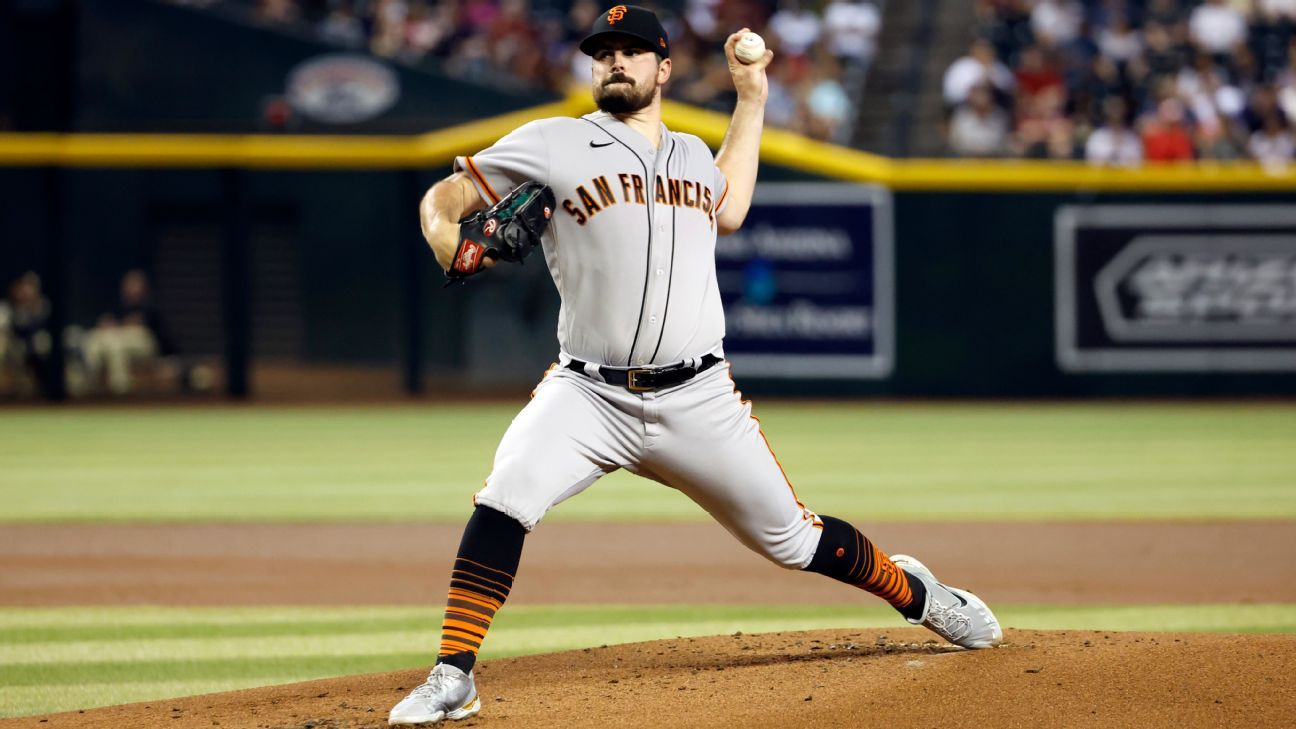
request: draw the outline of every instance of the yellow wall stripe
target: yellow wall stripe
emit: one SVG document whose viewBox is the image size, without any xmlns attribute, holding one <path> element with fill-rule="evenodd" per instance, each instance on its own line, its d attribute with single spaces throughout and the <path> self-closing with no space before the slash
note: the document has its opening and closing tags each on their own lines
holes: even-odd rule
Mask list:
<svg viewBox="0 0 1296 729">
<path fill-rule="evenodd" d="M 576 116 L 593 110 L 587 89 L 575 89 L 563 100 L 416 136 L 188 135 L 127 134 L 56 134 L 22 133 L 0 134 L 0 167 L 52 166 L 102 168 L 112 167 L 296 169 L 446 169 L 455 155 L 475 153 L 525 122 L 552 116 Z M 764 161 L 832 179 L 881 184 L 896 190 L 986 192 L 1296 192 L 1296 164 L 1275 172 L 1249 162 L 1149 165 L 1136 169 L 1095 168 L 1081 162 L 894 159 L 816 141 L 782 130 L 766 129 L 760 150 Z M 697 135 L 713 147 L 720 146 L 729 120 L 727 115 L 667 100 L 663 105 L 663 119 L 670 129 Z"/>
</svg>

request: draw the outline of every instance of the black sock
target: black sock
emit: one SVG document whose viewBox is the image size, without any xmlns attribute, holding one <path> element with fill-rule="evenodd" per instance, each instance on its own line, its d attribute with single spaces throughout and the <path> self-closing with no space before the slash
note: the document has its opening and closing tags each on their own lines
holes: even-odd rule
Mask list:
<svg viewBox="0 0 1296 729">
<path fill-rule="evenodd" d="M 519 565 L 526 531 L 518 521 L 494 509 L 478 505 L 466 526 L 451 576 L 440 651 L 437 663 L 448 663 L 467 673 L 472 670 L 479 650 L 495 614 L 507 598 Z"/>
<path fill-rule="evenodd" d="M 819 515 L 824 525 L 818 548 L 806 570 L 825 575 L 867 591 L 884 599 L 908 619 L 919 619 L 926 599 L 925 585 L 896 566 L 887 555 L 875 546 L 861 533 L 848 523 L 830 516 Z"/>
</svg>

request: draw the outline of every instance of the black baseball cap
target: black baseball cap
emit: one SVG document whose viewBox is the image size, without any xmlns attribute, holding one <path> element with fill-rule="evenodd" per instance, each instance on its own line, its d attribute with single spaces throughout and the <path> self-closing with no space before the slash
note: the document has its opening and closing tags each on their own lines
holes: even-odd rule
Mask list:
<svg viewBox="0 0 1296 729">
<path fill-rule="evenodd" d="M 596 20 L 589 35 L 580 42 L 579 48 L 584 54 L 592 56 L 598 49 L 598 40 L 604 37 L 614 35 L 626 36 L 642 41 L 650 48 L 664 58 L 669 56 L 669 39 L 656 15 L 648 9 L 633 5 L 615 5 Z"/>
</svg>

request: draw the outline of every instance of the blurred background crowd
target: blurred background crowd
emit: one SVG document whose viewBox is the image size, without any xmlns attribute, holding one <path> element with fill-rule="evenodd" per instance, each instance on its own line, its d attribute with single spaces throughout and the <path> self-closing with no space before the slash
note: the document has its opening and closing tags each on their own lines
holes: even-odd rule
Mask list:
<svg viewBox="0 0 1296 729">
<path fill-rule="evenodd" d="M 0 392 L 23 396 L 47 393 L 60 373 L 54 366 L 54 343 L 61 338 L 65 363 L 62 373 L 69 393 L 78 396 L 106 393 L 120 395 L 139 390 L 167 392 L 209 390 L 212 385 L 212 369 L 200 360 L 182 358 L 168 332 L 161 312 L 154 300 L 146 272 L 134 268 L 122 274 L 118 300 L 109 303 L 95 321 L 86 325 L 68 325 L 57 339 L 51 319 L 51 303 L 44 293 L 40 276 L 29 270 L 8 283 L 5 299 L 0 299 Z"/>
<path fill-rule="evenodd" d="M 967 53 L 948 67 L 941 84 L 946 111 L 946 151 L 954 156 L 1086 159 L 1097 164 L 1124 165 L 1188 159 L 1254 159 L 1269 165 L 1286 165 L 1296 153 L 1291 121 L 1296 112 L 1296 0 L 967 0 L 977 6 L 973 39 Z M 882 28 L 886 2 L 867 0 L 678 0 L 656 4 L 672 37 L 674 74 L 667 97 L 722 111 L 731 108 L 733 97 L 720 47 L 726 32 L 747 25 L 763 35 L 779 58 L 771 69 L 767 123 L 823 140 L 850 144 Z M 242 7 L 264 25 L 295 28 L 340 46 L 403 60 L 436 59 L 458 77 L 472 79 L 501 74 L 526 84 L 558 91 L 588 81 L 588 60 L 574 48 L 605 5 L 593 0 L 173 0 L 186 5 Z"/>
<path fill-rule="evenodd" d="M 1005 156 L 1062 159 L 1082 158 L 1099 165 L 1137 165 L 1146 161 L 1254 159 L 1275 167 L 1290 162 L 1296 149 L 1291 126 L 1296 110 L 1296 0 L 978 0 L 978 33 L 967 54 L 950 65 L 943 78 L 943 96 L 948 109 L 947 142 L 952 153 L 964 156 Z"/>
<path fill-rule="evenodd" d="M 262 24 L 303 29 L 319 38 L 349 49 L 366 49 L 380 56 L 409 61 L 434 57 L 459 78 L 474 79 L 500 74 L 556 91 L 589 84 L 589 60 L 575 48 L 608 3 L 585 0 L 176 0 L 180 4 L 210 7 L 222 5 L 246 6 Z M 654 3 L 671 38 L 673 73 L 666 96 L 695 105 L 728 112 L 735 98 L 721 47 L 727 34 L 745 25 L 760 33 L 780 58 L 771 71 L 767 122 L 823 140 L 847 141 L 881 27 L 879 4 L 868 0 L 782 0 L 689 0 L 677 3 Z"/>
</svg>

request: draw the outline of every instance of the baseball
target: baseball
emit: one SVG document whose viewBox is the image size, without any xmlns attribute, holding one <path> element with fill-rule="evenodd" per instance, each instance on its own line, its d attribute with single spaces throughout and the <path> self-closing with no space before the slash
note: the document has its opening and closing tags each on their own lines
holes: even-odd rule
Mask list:
<svg viewBox="0 0 1296 729">
<path fill-rule="evenodd" d="M 748 32 L 741 37 L 735 46 L 735 56 L 741 61 L 748 64 L 756 62 L 762 58 L 766 50 L 765 42 L 761 36 L 753 32 Z"/>
</svg>

